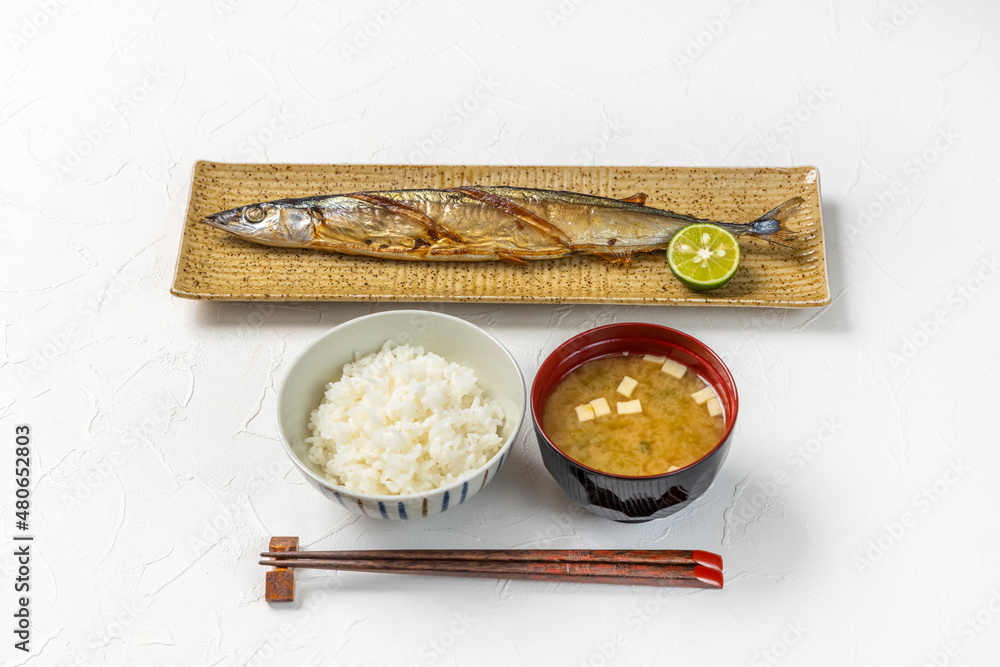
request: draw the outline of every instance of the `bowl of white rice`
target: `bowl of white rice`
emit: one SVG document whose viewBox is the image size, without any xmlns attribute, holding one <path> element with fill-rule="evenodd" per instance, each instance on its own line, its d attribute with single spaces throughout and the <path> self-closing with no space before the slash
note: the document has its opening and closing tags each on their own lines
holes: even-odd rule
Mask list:
<svg viewBox="0 0 1000 667">
<path fill-rule="evenodd" d="M 280 389 L 277 404 L 278 432 L 289 456 L 308 481 L 324 495 L 348 510 L 374 518 L 405 520 L 436 514 L 467 502 L 497 475 L 521 426 L 526 400 L 524 381 L 517 364 L 505 347 L 482 329 L 462 319 L 430 311 L 396 310 L 360 317 L 336 327 L 309 346 L 294 361 Z"/>
</svg>

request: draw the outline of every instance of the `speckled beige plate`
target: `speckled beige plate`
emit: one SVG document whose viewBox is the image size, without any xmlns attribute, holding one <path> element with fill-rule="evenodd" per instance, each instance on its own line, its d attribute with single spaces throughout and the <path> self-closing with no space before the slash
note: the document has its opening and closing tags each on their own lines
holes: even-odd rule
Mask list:
<svg viewBox="0 0 1000 667">
<path fill-rule="evenodd" d="M 234 300 L 309 301 L 434 301 L 720 305 L 787 307 L 820 307 L 830 302 L 823 237 L 818 172 L 813 166 L 783 169 L 546 166 L 433 166 L 235 164 L 200 162 L 195 165 L 191 195 L 172 293 L 187 298 Z M 647 205 L 714 220 L 751 221 L 791 197 L 802 196 L 806 202 L 787 225 L 801 235 L 794 248 L 784 248 L 746 237 L 740 239 L 744 257 L 735 278 L 723 288 L 707 293 L 690 292 L 673 277 L 662 253 L 636 256 L 631 265 L 613 265 L 593 257 L 575 257 L 516 266 L 498 262 L 410 262 L 354 257 L 310 250 L 283 249 L 254 244 L 198 223 L 205 215 L 259 201 L 353 191 L 426 187 L 439 188 L 471 184 L 519 186 L 571 191 L 620 198 L 642 191 L 648 195 Z"/>
</svg>

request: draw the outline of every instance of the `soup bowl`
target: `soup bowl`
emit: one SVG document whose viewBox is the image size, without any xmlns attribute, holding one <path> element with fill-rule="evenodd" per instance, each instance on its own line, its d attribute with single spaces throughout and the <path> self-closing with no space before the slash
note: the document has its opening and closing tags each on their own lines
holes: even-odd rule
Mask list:
<svg viewBox="0 0 1000 667">
<path fill-rule="evenodd" d="M 620 522 L 641 522 L 672 515 L 687 506 L 706 491 L 714 480 L 729 450 L 738 411 L 738 393 L 732 375 L 722 360 L 707 346 L 691 336 L 667 327 L 645 323 L 620 323 L 594 328 L 569 339 L 550 354 L 538 370 L 531 389 L 530 406 L 535 433 L 545 467 L 570 498 L 596 514 Z M 664 356 L 687 366 L 713 387 L 724 409 L 725 424 L 722 437 L 709 452 L 695 462 L 671 472 L 647 476 L 625 476 L 597 470 L 570 457 L 552 443 L 542 427 L 546 403 L 556 386 L 573 370 L 585 362 L 626 352 L 632 354 Z"/>
</svg>

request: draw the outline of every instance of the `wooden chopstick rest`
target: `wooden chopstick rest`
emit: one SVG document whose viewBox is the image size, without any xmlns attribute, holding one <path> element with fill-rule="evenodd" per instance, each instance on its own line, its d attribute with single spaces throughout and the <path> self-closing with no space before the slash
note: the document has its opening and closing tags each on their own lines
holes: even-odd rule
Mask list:
<svg viewBox="0 0 1000 667">
<path fill-rule="evenodd" d="M 269 602 L 289 602 L 294 601 L 295 593 L 295 582 L 294 573 L 291 569 L 284 567 L 278 567 L 265 573 L 265 599 Z M 291 536 L 275 536 L 269 540 L 269 551 L 283 553 L 294 552 L 298 551 L 299 538 Z"/>
</svg>

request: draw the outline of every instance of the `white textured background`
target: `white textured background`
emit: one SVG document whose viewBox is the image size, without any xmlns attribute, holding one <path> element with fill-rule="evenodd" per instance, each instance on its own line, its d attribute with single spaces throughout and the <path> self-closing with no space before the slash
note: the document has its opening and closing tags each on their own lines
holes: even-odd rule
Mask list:
<svg viewBox="0 0 1000 667">
<path fill-rule="evenodd" d="M 227 0 L 146 3 L 104 0 L 37 0 L 5 3 L 0 34 L 0 281 L 3 357 L 0 366 L 1 535 L 0 662 L 32 665 L 431 664 L 993 665 L 1000 645 L 1000 550 L 997 429 L 1000 227 L 996 209 L 1000 111 L 1000 5 L 990 0 L 802 3 L 791 0 L 735 0 L 677 4 L 575 0 L 539 2 Z M 511 348 L 529 381 L 543 356 L 573 333 L 611 321 L 644 320 L 678 327 L 708 342 L 730 363 L 744 398 L 734 448 L 713 488 L 681 515 L 648 525 L 618 525 L 575 510 L 544 470 L 527 427 L 501 477 L 467 505 L 435 518 L 398 525 L 349 515 L 306 486 L 279 448 L 273 417 L 275 390 L 295 353 L 328 328 L 381 305 L 249 305 L 183 301 L 169 295 L 193 163 L 196 159 L 231 161 L 664 165 L 817 165 L 821 171 L 833 304 L 822 310 L 447 305 L 443 310 L 480 324 Z M 301 576 L 299 604 L 274 609 L 263 602 L 258 552 L 271 534 L 298 534 L 307 547 L 701 547 L 725 556 L 727 588 L 709 592 L 357 575 Z M 34 429 L 33 645 L 29 657 L 12 649 L 12 440 L 18 422 Z"/>
</svg>

